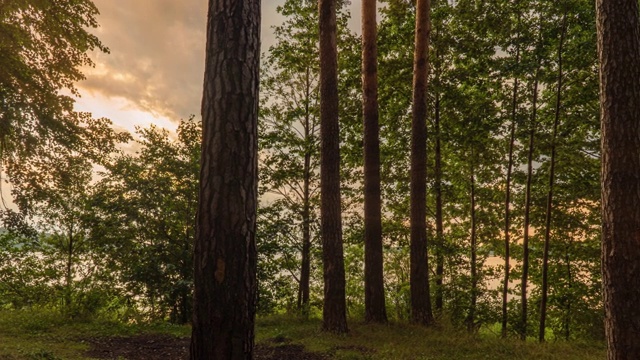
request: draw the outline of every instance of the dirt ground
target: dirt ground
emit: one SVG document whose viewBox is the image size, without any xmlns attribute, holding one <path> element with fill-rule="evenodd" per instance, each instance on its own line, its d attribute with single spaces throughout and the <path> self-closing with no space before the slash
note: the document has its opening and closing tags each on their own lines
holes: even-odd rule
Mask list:
<svg viewBox="0 0 640 360">
<path fill-rule="evenodd" d="M 139 335 L 131 337 L 114 337 L 85 339 L 91 347 L 86 356 L 99 359 L 155 360 L 183 360 L 188 358 L 189 338 L 180 338 L 164 335 Z M 276 344 L 272 346 L 259 344 L 255 348 L 255 360 L 327 360 L 330 356 L 314 353 L 306 352 L 303 346 L 294 344 Z"/>
</svg>

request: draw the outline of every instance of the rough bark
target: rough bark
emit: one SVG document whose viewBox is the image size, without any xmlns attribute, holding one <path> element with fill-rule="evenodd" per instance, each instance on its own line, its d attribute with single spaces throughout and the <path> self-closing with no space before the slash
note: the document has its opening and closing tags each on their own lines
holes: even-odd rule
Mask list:
<svg viewBox="0 0 640 360">
<path fill-rule="evenodd" d="M 251 359 L 253 355 L 256 290 L 256 258 L 255 229 L 257 198 L 257 131 L 260 42 L 260 0 L 209 0 L 204 89 L 202 102 L 203 134 L 199 196 L 196 225 L 193 322 L 190 358 L 194 360 L 213 359 Z"/>
<path fill-rule="evenodd" d="M 538 72 L 536 72 L 533 89 L 532 114 L 529 132 L 528 157 L 527 164 L 527 177 L 525 191 L 524 222 L 523 245 L 522 273 L 521 284 L 521 323 L 520 336 L 522 340 L 525 340 L 527 335 L 527 294 L 528 280 L 529 258 L 529 238 L 530 216 L 531 194 L 531 187 L 533 172 L 533 163 L 534 141 L 537 118 L 538 81 Z"/>
<path fill-rule="evenodd" d="M 557 131 L 560 119 L 561 105 L 561 93 L 563 81 L 562 54 L 566 30 L 567 15 L 566 11 L 562 18 L 561 33 L 558 48 L 558 76 L 556 94 L 556 99 L 554 121 L 552 137 L 549 177 L 545 222 L 545 231 L 543 253 L 542 276 L 540 311 L 539 333 L 538 338 L 540 342 L 544 341 L 546 321 L 546 317 L 548 293 L 548 268 L 551 220 L 553 205 L 553 192 L 555 176 L 556 148 Z"/>
<path fill-rule="evenodd" d="M 381 212 L 380 165 L 380 154 L 378 113 L 377 52 L 376 37 L 377 31 L 376 10 L 377 0 L 362 0 L 362 71 L 364 138 L 364 225 L 365 261 L 365 322 L 387 322 L 384 290 Z"/>
<path fill-rule="evenodd" d="M 320 110 L 321 132 L 321 224 L 323 252 L 324 286 L 323 329 L 330 332 L 343 333 L 348 332 L 346 318 L 345 279 L 341 217 L 340 176 L 339 128 L 338 113 L 337 62 L 336 15 L 336 0 L 319 0 L 320 71 Z"/>
<path fill-rule="evenodd" d="M 596 0 L 600 84 L 602 167 L 601 175 L 602 187 L 602 259 L 605 317 L 605 325 L 609 359 L 640 359 L 640 281 L 640 155 L 640 71 L 640 24 L 638 18 L 638 3 L 634 0 Z"/>
<path fill-rule="evenodd" d="M 410 209 L 411 246 L 410 263 L 411 318 L 413 322 L 429 326 L 433 321 L 433 317 L 430 299 L 427 247 L 426 220 L 426 179 L 427 131 L 426 127 L 427 107 L 428 51 L 430 28 L 430 0 L 417 0 L 416 10 L 415 45 L 413 75 L 412 133 L 411 146 L 411 182 L 410 186 L 411 200 Z"/>
</svg>

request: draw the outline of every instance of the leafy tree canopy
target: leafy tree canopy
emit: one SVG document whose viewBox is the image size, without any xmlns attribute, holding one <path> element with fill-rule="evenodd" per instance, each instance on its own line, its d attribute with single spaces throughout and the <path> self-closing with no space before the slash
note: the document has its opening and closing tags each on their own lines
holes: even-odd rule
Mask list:
<svg viewBox="0 0 640 360">
<path fill-rule="evenodd" d="M 0 164 L 3 174 L 14 185 L 13 194 L 20 209 L 24 211 L 30 208 L 31 201 L 28 196 L 57 181 L 52 175 L 47 178 L 42 176 L 61 162 L 60 158 L 81 154 L 90 159 L 99 160 L 101 155 L 113 148 L 114 142 L 126 140 L 126 135 L 114 133 L 107 119 L 94 119 L 87 113 L 78 113 L 73 110 L 74 96 L 79 95 L 74 83 L 84 78 L 80 68 L 94 65 L 87 53 L 96 49 L 103 52 L 109 51 L 90 30 L 98 27 L 96 19 L 98 10 L 91 0 L 7 0 L 0 3 Z"/>
</svg>

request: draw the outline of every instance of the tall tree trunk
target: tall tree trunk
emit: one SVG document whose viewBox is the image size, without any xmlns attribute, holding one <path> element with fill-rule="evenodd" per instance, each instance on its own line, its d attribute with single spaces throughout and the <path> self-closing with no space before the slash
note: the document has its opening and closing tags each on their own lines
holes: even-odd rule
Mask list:
<svg viewBox="0 0 640 360">
<path fill-rule="evenodd" d="M 345 278 L 343 251 L 341 215 L 339 130 L 338 111 L 337 63 L 336 16 L 336 0 L 319 0 L 320 71 L 321 127 L 321 220 L 323 251 L 324 285 L 323 330 L 338 333 L 344 333 L 348 331 L 346 318 Z"/>
<path fill-rule="evenodd" d="M 443 208 L 442 175 L 441 127 L 441 94 L 442 85 L 440 79 L 442 71 L 442 63 L 441 54 L 439 50 L 440 37 L 441 29 L 435 28 L 432 32 L 431 37 L 433 41 L 434 57 L 433 69 L 434 73 L 434 80 L 433 85 L 435 101 L 434 118 L 435 145 L 434 152 L 434 176 L 435 206 L 435 222 L 436 230 L 435 253 L 436 264 L 435 275 L 435 307 L 438 315 L 442 315 L 444 304 L 444 264 L 445 250 Z"/>
<path fill-rule="evenodd" d="M 567 15 L 566 9 L 562 19 L 561 31 L 558 49 L 558 75 L 555 110 L 551 150 L 548 191 L 545 221 L 545 232 L 543 254 L 541 295 L 539 333 L 538 339 L 541 343 L 544 341 L 546 321 L 546 316 L 548 293 L 548 264 L 550 237 L 551 221 L 553 205 L 553 190 L 555 177 L 556 147 L 557 130 L 559 122 L 561 109 L 561 93 L 563 81 L 562 56 L 563 46 L 566 31 Z"/>
<path fill-rule="evenodd" d="M 305 109 L 304 136 L 305 150 L 303 174 L 303 200 L 302 223 L 302 231 L 303 239 L 300 284 L 299 294 L 300 292 L 299 310 L 302 311 L 303 316 L 307 317 L 309 313 L 310 283 L 311 244 L 311 232 L 310 228 L 311 218 L 311 200 L 310 195 L 311 171 L 311 131 L 309 102 L 310 100 L 310 69 L 308 66 L 306 70 Z"/>
<path fill-rule="evenodd" d="M 509 277 L 511 270 L 511 219 L 510 215 L 511 197 L 511 174 L 513 170 L 513 154 L 516 138 L 516 127 L 518 111 L 518 86 L 520 85 L 517 74 L 513 78 L 513 94 L 511 98 L 511 125 L 509 128 L 509 153 L 507 163 L 507 177 L 505 187 L 504 214 L 504 276 L 502 288 L 502 322 L 501 337 L 507 338 L 507 332 L 508 316 L 507 309 L 509 290 Z M 520 32 L 518 31 L 518 35 L 516 39 L 516 66 L 520 66 Z M 518 13 L 518 29 L 520 28 L 520 13 Z"/>
<path fill-rule="evenodd" d="M 530 216 L 531 194 L 531 187 L 533 172 L 533 159 L 535 131 L 537 120 L 538 79 L 538 70 L 536 70 L 533 89 L 532 112 L 529 133 L 528 155 L 527 168 L 527 176 L 525 192 L 524 221 L 523 246 L 522 272 L 521 289 L 521 323 L 520 336 L 522 340 L 525 340 L 527 335 L 527 290 L 529 262 L 529 238 Z"/>
<path fill-rule="evenodd" d="M 436 140 L 435 149 L 435 168 L 434 175 L 436 198 L 435 220 L 436 222 L 436 242 L 437 246 L 436 251 L 436 277 L 435 282 L 436 286 L 435 293 L 435 303 L 436 311 L 441 313 L 443 309 L 443 289 L 444 267 L 444 237 L 443 214 L 442 185 L 442 164 L 440 118 L 440 94 L 436 92 L 435 105 L 435 136 Z"/>
<path fill-rule="evenodd" d="M 640 359 L 640 245 L 640 155 L 640 81 L 640 25 L 638 17 L 638 4 L 636 0 L 596 0 L 600 80 L 602 167 L 601 177 L 602 185 L 602 260 L 606 333 L 609 359 Z"/>
<path fill-rule="evenodd" d="M 256 293 L 256 254 L 255 233 L 257 198 L 257 135 L 260 40 L 260 0 L 210 0 L 208 13 L 205 76 L 202 106 L 203 132 L 199 196 L 196 225 L 196 239 L 194 253 L 194 304 L 190 358 L 194 360 L 213 359 L 251 359 L 253 355 Z"/>
<path fill-rule="evenodd" d="M 433 321 L 430 298 L 427 247 L 426 220 L 426 150 L 427 133 L 426 124 L 427 108 L 428 48 L 430 28 L 430 0 L 417 0 L 416 13 L 414 63 L 413 74 L 412 134 L 411 145 L 411 182 L 410 186 L 411 198 L 411 215 L 410 219 L 411 237 L 411 252 L 410 256 L 411 270 L 410 284 L 411 298 L 411 318 L 413 322 L 429 326 Z"/>
<path fill-rule="evenodd" d="M 362 0 L 362 77 L 363 99 L 364 137 L 364 198 L 365 276 L 365 321 L 382 322 L 387 322 L 384 289 L 381 211 L 380 168 L 380 157 L 377 90 L 377 47 L 376 43 L 377 31 L 376 10 L 377 0 Z"/>
<path fill-rule="evenodd" d="M 508 153 L 508 159 L 506 179 L 505 202 L 505 226 L 504 230 L 505 236 L 505 264 L 502 295 L 502 315 L 501 334 L 502 338 L 506 338 L 507 334 L 508 314 L 508 293 L 510 273 L 510 225 L 511 181 L 513 162 L 513 157 L 515 141 L 515 133 L 517 117 L 519 79 L 515 75 L 514 80 L 512 100 L 512 118 L 510 127 L 510 131 Z M 520 48 L 517 44 L 516 53 L 516 64 L 519 64 L 520 54 Z"/>
<path fill-rule="evenodd" d="M 471 210 L 470 208 L 471 221 L 470 242 L 471 253 L 470 256 L 470 265 L 471 287 L 470 291 L 471 299 L 468 314 L 466 319 L 468 331 L 475 331 L 475 316 L 477 301 L 478 288 L 477 259 L 477 231 L 476 208 L 476 193 L 474 157 L 476 155 L 472 149 L 471 154 L 470 189 Z"/>
</svg>

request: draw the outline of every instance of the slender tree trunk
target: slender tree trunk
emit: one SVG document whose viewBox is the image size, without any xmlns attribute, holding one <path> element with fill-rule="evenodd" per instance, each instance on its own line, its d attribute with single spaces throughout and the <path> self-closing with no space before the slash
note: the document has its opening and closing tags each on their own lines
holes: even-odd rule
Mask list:
<svg viewBox="0 0 640 360">
<path fill-rule="evenodd" d="M 558 76 L 556 98 L 554 122 L 551 149 L 551 153 L 548 191 L 545 220 L 545 231 L 543 255 L 541 296 L 539 332 L 538 340 L 542 342 L 544 341 L 546 321 L 546 316 L 548 293 L 548 266 L 550 237 L 551 221 L 553 205 L 553 191 L 555 176 L 556 148 L 557 129 L 559 123 L 561 108 L 561 93 L 563 81 L 562 56 L 563 46 L 566 30 L 567 15 L 565 10 L 562 21 L 561 32 L 558 49 Z"/>
<path fill-rule="evenodd" d="M 436 28 L 432 34 L 435 61 L 433 65 L 434 73 L 434 82 L 432 87 L 435 93 L 434 126 L 435 147 L 434 152 L 434 172 L 435 208 L 436 235 L 435 250 L 436 265 L 435 276 L 435 307 L 438 315 L 442 315 L 444 304 L 444 264 L 445 248 L 443 218 L 442 177 L 441 126 L 441 100 L 440 102 L 441 83 L 440 78 L 442 66 L 441 56 L 438 48 L 440 30 Z"/>
<path fill-rule="evenodd" d="M 414 66 L 413 73 L 412 137 L 411 144 L 411 218 L 411 252 L 410 256 L 411 270 L 410 284 L 411 298 L 411 318 L 413 322 L 429 326 L 433 320 L 430 298 L 426 225 L 426 150 L 427 132 L 426 125 L 427 107 L 428 55 L 428 48 L 430 28 L 430 20 L 429 16 L 430 6 L 429 0 L 417 0 L 416 13 Z"/>
<path fill-rule="evenodd" d="M 73 264 L 74 242 L 74 236 L 73 229 L 74 228 L 70 227 L 68 237 L 67 260 L 66 268 L 65 285 L 65 306 L 68 310 L 70 308 L 72 300 L 72 292 L 73 270 Z"/>
<path fill-rule="evenodd" d="M 475 331 L 475 315 L 477 303 L 478 284 L 477 263 L 477 231 L 476 208 L 476 193 L 474 157 L 476 155 L 472 149 L 471 154 L 470 190 L 471 210 L 470 208 L 471 221 L 470 246 L 471 247 L 470 262 L 471 290 L 470 290 L 471 300 L 468 315 L 466 320 L 468 331 Z"/>
<path fill-rule="evenodd" d="M 362 0 L 362 76 L 363 98 L 364 136 L 364 188 L 365 264 L 365 321 L 379 322 L 383 323 L 387 321 L 384 290 L 381 211 L 380 168 L 380 157 L 377 90 L 377 31 L 376 10 L 377 0 Z"/>
<path fill-rule="evenodd" d="M 602 187 L 602 259 L 605 317 L 605 325 L 609 359 L 640 359 L 640 271 L 640 155 L 640 71 L 640 24 L 638 18 L 638 4 L 636 0 L 597 0 L 596 4 L 600 79 L 602 167 L 601 177 Z"/>
<path fill-rule="evenodd" d="M 310 283 L 311 243 L 311 232 L 310 228 L 311 218 L 311 202 L 310 195 L 311 171 L 311 131 L 309 102 L 310 98 L 310 70 L 307 66 L 306 73 L 306 85 L 304 136 L 305 147 L 303 189 L 303 196 L 302 229 L 303 236 L 302 259 L 299 291 L 300 295 L 299 309 L 306 318 L 309 313 Z"/>
<path fill-rule="evenodd" d="M 517 117 L 518 97 L 518 93 L 519 81 L 517 77 L 514 77 L 514 83 L 512 99 L 512 118 L 510 127 L 510 131 L 508 153 L 508 159 L 506 179 L 505 202 L 505 226 L 504 230 L 505 236 L 505 265 L 502 295 L 502 319 L 501 334 L 502 338 L 506 338 L 507 334 L 508 314 L 508 293 L 510 273 L 510 219 L 511 187 L 511 180 L 513 164 L 513 157 L 515 141 L 515 133 Z M 519 64 L 520 54 L 520 48 L 517 44 L 516 53 L 516 64 Z"/>
<path fill-rule="evenodd" d="M 565 317 L 564 330 L 565 340 L 570 340 L 570 328 L 571 316 L 572 296 L 571 292 L 573 284 L 573 280 L 572 276 L 573 276 L 571 268 L 571 261 L 569 251 L 569 246 L 567 246 L 565 254 L 565 259 L 567 270 L 567 294 L 568 294 L 566 302 L 566 313 Z"/>
<path fill-rule="evenodd" d="M 215 359 L 253 359 L 256 292 L 256 254 L 255 233 L 257 198 L 257 135 L 260 40 L 260 0 L 209 0 L 204 90 L 202 105 L 203 129 L 199 198 L 196 225 L 196 237 L 194 253 L 194 303 L 190 359 L 194 360 Z"/>
<path fill-rule="evenodd" d="M 191 307 L 192 301 L 189 287 L 186 286 L 181 289 L 180 295 L 181 299 L 180 314 L 180 324 L 187 324 L 192 316 Z M 193 265 L 190 261 L 184 260 L 181 265 L 181 276 L 184 283 L 187 284 L 192 281 L 192 277 Z M 191 242 L 188 228 L 185 233 L 185 237 L 183 240 L 183 251 L 185 255 L 184 258 L 191 260 L 191 251 L 190 246 Z"/>
<path fill-rule="evenodd" d="M 342 334 L 348 331 L 346 318 L 345 278 L 343 251 L 341 215 L 339 130 L 338 111 L 337 65 L 336 14 L 336 0 L 319 0 L 320 58 L 321 137 L 321 221 L 323 250 L 324 286 L 323 330 Z"/>
<path fill-rule="evenodd" d="M 436 286 L 435 293 L 435 306 L 437 311 L 441 313 L 443 309 L 443 290 L 444 268 L 444 237 L 443 214 L 442 185 L 442 164 L 440 118 L 440 94 L 436 92 L 435 107 L 435 135 L 436 139 L 435 150 L 435 177 L 436 207 L 435 212 L 437 249 L 436 254 L 436 277 L 435 282 Z"/>
<path fill-rule="evenodd" d="M 529 132 L 528 157 L 527 166 L 527 176 L 525 194 L 524 219 L 523 248 L 521 291 L 521 331 L 520 336 L 522 340 L 525 340 L 527 335 L 527 290 L 529 263 L 529 238 L 530 216 L 531 194 L 531 187 L 533 172 L 533 159 L 535 131 L 537 120 L 538 79 L 538 70 L 536 70 L 533 89 L 532 114 Z"/>
</svg>

